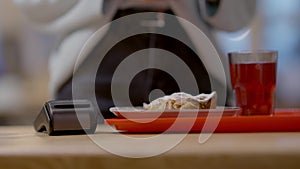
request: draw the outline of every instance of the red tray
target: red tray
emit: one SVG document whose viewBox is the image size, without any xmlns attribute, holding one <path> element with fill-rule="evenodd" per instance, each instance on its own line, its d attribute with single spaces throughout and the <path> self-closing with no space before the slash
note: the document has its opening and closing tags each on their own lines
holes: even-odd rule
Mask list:
<svg viewBox="0 0 300 169">
<path fill-rule="evenodd" d="M 280 110 L 276 110 L 275 115 L 271 116 L 225 116 L 221 117 L 218 125 L 215 130 L 207 128 L 205 132 L 227 133 L 238 132 L 296 132 L 300 131 L 300 109 L 282 109 Z M 193 133 L 197 132 L 201 132 L 206 121 L 207 120 L 218 120 L 220 117 L 197 117 L 196 120 L 190 117 L 178 118 L 175 127 L 170 128 L 177 118 L 158 118 L 153 121 L 146 123 L 140 123 L 125 119 L 118 118 L 114 119 L 106 119 L 105 122 L 110 125 L 112 125 L 118 130 L 128 133 L 161 133 L 169 129 L 168 132 L 189 132 Z M 186 124 L 190 124 L 195 122 L 191 129 L 187 129 Z M 147 121 L 147 119 L 138 119 L 142 121 L 144 120 Z"/>
</svg>

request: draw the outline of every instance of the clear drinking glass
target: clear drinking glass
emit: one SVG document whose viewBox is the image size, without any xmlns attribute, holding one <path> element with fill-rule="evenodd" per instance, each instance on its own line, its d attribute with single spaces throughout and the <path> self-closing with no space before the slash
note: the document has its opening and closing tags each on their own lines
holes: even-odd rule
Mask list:
<svg viewBox="0 0 300 169">
<path fill-rule="evenodd" d="M 232 86 L 235 92 L 237 105 L 242 109 L 241 115 L 274 115 L 275 100 L 276 80 L 276 76 L 278 55 L 278 51 L 240 51 L 238 52 L 232 52 L 228 54 L 229 56 L 230 69 L 231 81 Z"/>
</svg>

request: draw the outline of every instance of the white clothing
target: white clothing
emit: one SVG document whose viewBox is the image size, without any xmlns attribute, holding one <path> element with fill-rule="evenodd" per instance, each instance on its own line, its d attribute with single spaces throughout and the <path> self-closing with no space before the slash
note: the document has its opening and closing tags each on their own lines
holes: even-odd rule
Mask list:
<svg viewBox="0 0 300 169">
<path fill-rule="evenodd" d="M 62 37 L 58 46 L 53 52 L 50 61 L 50 93 L 53 98 L 59 87 L 65 83 L 72 74 L 77 57 L 83 46 L 90 36 L 102 26 L 111 21 L 112 18 L 118 9 L 133 8 L 157 8 L 170 9 L 178 16 L 188 20 L 195 25 L 207 35 L 214 44 L 215 44 L 209 30 L 215 28 L 226 31 L 235 31 L 245 26 L 251 19 L 255 10 L 255 0 L 220 0 L 219 6 L 213 15 L 209 15 L 210 10 L 206 3 L 206 0 L 166 0 L 150 2 L 145 2 L 141 0 L 13 0 L 27 16 L 31 20 L 36 24 L 37 28 L 47 32 L 58 34 Z M 88 49 L 82 54 L 86 56 L 93 49 Z M 192 32 L 186 31 L 192 39 Z M 224 67 L 227 67 L 227 62 L 223 60 Z"/>
</svg>

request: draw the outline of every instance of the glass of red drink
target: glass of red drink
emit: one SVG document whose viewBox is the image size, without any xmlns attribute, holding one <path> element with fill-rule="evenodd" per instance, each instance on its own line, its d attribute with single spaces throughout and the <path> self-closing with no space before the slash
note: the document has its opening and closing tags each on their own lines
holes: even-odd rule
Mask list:
<svg viewBox="0 0 300 169">
<path fill-rule="evenodd" d="M 229 53 L 229 58 L 231 79 L 231 83 L 235 93 L 237 106 L 239 106 L 242 110 L 241 115 L 274 115 L 275 99 L 276 77 L 278 51 L 240 51 L 238 52 L 233 52 Z"/>
</svg>

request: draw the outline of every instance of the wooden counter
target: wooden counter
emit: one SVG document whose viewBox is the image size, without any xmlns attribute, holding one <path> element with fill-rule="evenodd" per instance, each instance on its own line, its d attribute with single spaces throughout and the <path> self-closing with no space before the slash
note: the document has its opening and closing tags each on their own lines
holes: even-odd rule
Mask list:
<svg viewBox="0 0 300 169">
<path fill-rule="evenodd" d="M 199 144 L 198 141 L 199 134 L 190 134 L 178 145 L 171 150 L 161 155 L 155 157 L 139 159 L 125 158 L 110 154 L 100 148 L 86 135 L 61 136 L 51 136 L 41 133 L 36 133 L 31 126 L 15 126 L 11 127 L 0 127 L 0 168 L 34 168 L 38 169 L 45 168 L 53 168 L 57 169 L 64 168 L 85 168 L 89 169 L 94 168 L 136 168 L 140 169 L 157 168 L 170 168 L 174 169 L 179 168 L 209 168 L 224 169 L 228 168 L 232 169 L 239 168 L 262 168 L 266 169 L 271 168 L 290 169 L 295 168 L 300 169 L 300 133 L 250 133 L 228 134 L 214 134 L 205 144 Z M 112 138 L 116 134 L 112 132 L 102 133 L 97 132 L 110 141 L 117 141 Z M 130 149 L 130 153 L 140 153 Z M 129 135 L 132 136 L 151 136 L 149 135 Z"/>
</svg>

